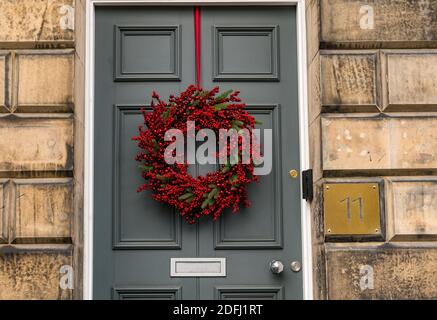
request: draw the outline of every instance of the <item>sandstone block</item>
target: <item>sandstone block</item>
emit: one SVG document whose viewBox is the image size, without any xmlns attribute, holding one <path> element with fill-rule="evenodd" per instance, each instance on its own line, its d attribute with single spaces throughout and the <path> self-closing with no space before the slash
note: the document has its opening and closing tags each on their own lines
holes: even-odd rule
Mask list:
<svg viewBox="0 0 437 320">
<path fill-rule="evenodd" d="M 9 115 L 0 117 L 0 152 L 0 173 L 15 171 L 71 171 L 73 168 L 73 121 L 70 115 L 43 115 L 39 116 L 33 115 Z"/>
<path fill-rule="evenodd" d="M 431 240 L 437 238 L 437 178 L 431 178 L 421 177 L 409 178 L 390 178 L 387 187 L 388 233 L 389 238 L 393 241 L 400 240 Z"/>
<path fill-rule="evenodd" d="M 324 116 L 322 119 L 322 148 L 323 170 L 330 170 L 365 169 L 373 169 L 386 168 L 390 167 L 390 157 L 388 147 L 389 128 L 386 121 L 382 119 L 350 117 L 334 117 Z"/>
<path fill-rule="evenodd" d="M 16 251 L 9 248 L 4 248 L 0 250 L 0 300 L 32 299 L 39 300 L 52 300 L 71 299 L 72 294 L 72 290 L 67 287 L 61 288 L 61 283 L 65 283 L 62 277 L 65 276 L 65 270 L 61 267 L 66 266 L 67 271 L 72 265 L 71 249 L 56 250 L 54 249 L 26 249 Z"/>
<path fill-rule="evenodd" d="M 11 90 L 10 83 L 10 54 L 7 52 L 0 52 L 0 111 L 9 111 L 10 107 L 10 94 Z"/>
<path fill-rule="evenodd" d="M 309 66 L 308 73 L 308 112 L 309 120 L 310 124 L 319 116 L 322 110 L 321 105 L 321 100 L 320 77 L 320 56 L 321 55 L 317 54 L 312 62 Z"/>
<path fill-rule="evenodd" d="M 377 96 L 378 92 L 377 79 L 377 73 L 378 61 L 376 52 L 353 52 L 323 51 L 321 54 L 321 70 L 322 104 L 327 111 L 333 110 L 337 111 L 344 110 L 377 111 Z"/>
<path fill-rule="evenodd" d="M 317 245 L 313 244 L 312 248 L 313 278 L 313 300 L 326 300 L 326 263 L 325 248 L 323 244 L 319 244 Z"/>
<path fill-rule="evenodd" d="M 435 299 L 437 295 L 437 248 L 429 247 L 394 247 L 353 245 L 326 245 L 328 295 L 328 299 Z"/>
<path fill-rule="evenodd" d="M 383 75 L 387 78 L 383 81 L 384 95 L 384 106 L 387 111 L 394 110 L 406 111 L 410 109 L 419 111 L 428 110 L 435 110 L 437 106 L 437 50 L 428 50 L 426 51 L 418 50 L 416 51 L 386 51 L 383 56 Z"/>
<path fill-rule="evenodd" d="M 393 47 L 400 47 L 404 43 L 413 46 L 418 43 L 437 40 L 437 21 L 435 17 L 437 13 L 437 2 L 432 0 L 418 1 L 383 0 L 374 1 L 348 0 L 322 0 L 321 5 L 321 43 L 330 43 L 349 47 L 354 43 L 361 47 L 376 47 L 382 45 Z"/>
<path fill-rule="evenodd" d="M 13 224 L 13 243 L 71 242 L 73 207 L 73 184 L 72 179 L 24 179 L 14 181 L 15 187 L 15 214 Z"/>
<path fill-rule="evenodd" d="M 9 197 L 8 193 L 9 189 L 7 185 L 7 180 L 1 179 L 0 182 L 0 244 L 3 243 L 7 243 L 8 241 L 8 225 L 9 205 Z"/>
<path fill-rule="evenodd" d="M 16 72 L 18 76 L 16 92 L 17 108 L 19 112 L 46 112 L 71 111 L 73 103 L 74 79 L 74 53 L 70 50 L 57 50 L 53 51 L 33 51 L 21 52 L 17 53 Z"/>
<path fill-rule="evenodd" d="M 414 170 L 419 169 L 437 169 L 437 119 L 434 115 L 420 116 L 394 116 L 388 117 L 357 116 L 329 115 L 322 118 L 323 170 L 337 170 L 404 169 Z"/>
<path fill-rule="evenodd" d="M 2 0 L 0 3 L 0 45 L 8 47 L 15 45 L 17 42 L 26 43 L 34 43 L 34 45 L 43 42 L 49 42 L 55 44 L 71 45 L 74 38 L 74 0 Z"/>
<path fill-rule="evenodd" d="M 437 117 L 423 114 L 417 117 L 400 117 L 389 120 L 390 126 L 390 132 L 388 148 L 392 150 L 391 165 L 392 168 L 412 169 L 430 169 L 437 168 Z"/>
<path fill-rule="evenodd" d="M 307 33 L 307 55 L 308 64 L 310 64 L 319 50 L 320 40 L 320 0 L 309 0 L 311 1 L 306 1 L 307 5 L 306 11 Z"/>
<path fill-rule="evenodd" d="M 314 182 L 316 182 L 323 177 L 321 158 L 321 117 L 319 116 L 313 121 L 309 127 L 310 136 L 309 137 L 309 148 L 311 163 L 311 167 L 313 170 L 313 176 Z"/>
</svg>

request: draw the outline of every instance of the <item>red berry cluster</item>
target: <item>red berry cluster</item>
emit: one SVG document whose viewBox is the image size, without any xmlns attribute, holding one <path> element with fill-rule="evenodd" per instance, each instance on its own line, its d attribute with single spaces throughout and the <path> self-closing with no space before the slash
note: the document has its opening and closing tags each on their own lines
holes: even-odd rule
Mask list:
<svg viewBox="0 0 437 320">
<path fill-rule="evenodd" d="M 220 166 L 219 170 L 209 173 L 205 176 L 193 177 L 188 171 L 188 162 L 169 164 L 165 161 L 164 151 L 173 142 L 163 140 L 168 129 L 180 129 L 186 138 L 188 131 L 187 121 L 195 121 L 195 132 L 207 128 L 213 130 L 218 138 L 220 129 L 246 129 L 250 131 L 255 127 L 255 120 L 245 109 L 245 105 L 238 96 L 240 92 L 231 90 L 220 94 L 218 86 L 209 91 L 191 85 L 178 96 L 170 96 L 168 102 L 163 101 L 155 91 L 152 96 L 152 112 L 143 111 L 144 123 L 145 127 L 139 125 L 139 135 L 131 138 L 137 142 L 140 151 L 136 157 L 137 161 L 141 163 L 142 177 L 147 181 L 137 189 L 139 193 L 147 189 L 152 191 L 152 196 L 155 200 L 174 206 L 189 223 L 194 223 L 203 216 L 209 216 L 216 220 L 226 208 L 232 208 L 232 212 L 238 212 L 240 204 L 250 207 L 246 187 L 250 182 L 258 181 L 258 177 L 254 173 L 254 167 L 252 154 L 250 164 L 242 164 L 241 135 L 237 146 L 231 144 L 224 150 L 218 150 L 226 153 L 226 159 L 230 158 L 232 148 L 238 147 L 239 162 L 228 161 Z M 255 145 L 252 141 L 250 153 Z"/>
</svg>

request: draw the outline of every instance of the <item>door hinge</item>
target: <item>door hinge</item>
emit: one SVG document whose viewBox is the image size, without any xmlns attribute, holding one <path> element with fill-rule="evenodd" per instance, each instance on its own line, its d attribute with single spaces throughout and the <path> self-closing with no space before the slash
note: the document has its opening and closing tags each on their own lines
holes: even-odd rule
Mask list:
<svg viewBox="0 0 437 320">
<path fill-rule="evenodd" d="M 307 201 L 311 202 L 313 199 L 313 169 L 309 169 L 302 172 L 302 197 Z"/>
</svg>

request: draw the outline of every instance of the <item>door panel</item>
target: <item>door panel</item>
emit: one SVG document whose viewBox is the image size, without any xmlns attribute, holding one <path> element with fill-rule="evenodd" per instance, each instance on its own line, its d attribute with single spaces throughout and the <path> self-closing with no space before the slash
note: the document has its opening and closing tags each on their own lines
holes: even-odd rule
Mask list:
<svg viewBox="0 0 437 320">
<path fill-rule="evenodd" d="M 221 287 L 219 286 L 214 289 L 216 294 L 214 298 L 218 300 L 280 300 L 284 299 L 284 288 L 281 286 L 233 286 Z"/>
<path fill-rule="evenodd" d="M 183 91 L 194 80 L 194 50 L 192 8 L 170 8 L 100 7 L 96 10 L 96 69 L 95 138 L 94 245 L 94 297 L 98 299 L 138 299 L 175 298 L 196 299 L 195 279 L 170 279 L 170 258 L 196 256 L 196 228 L 182 223 L 182 219 L 170 208 L 156 202 L 146 193 L 137 194 L 136 189 L 142 182 L 135 156 L 138 151 L 131 137 L 138 133 L 138 125 L 142 122 L 141 107 L 150 105 L 151 90 L 157 90 L 165 99 L 171 93 Z"/>
<path fill-rule="evenodd" d="M 113 249 L 181 249 L 181 219 L 171 207 L 165 206 L 155 201 L 150 196 L 140 198 L 135 189 L 143 182 L 139 174 L 135 175 L 131 173 L 138 172 L 138 166 L 131 156 L 137 152 L 136 144 L 130 142 L 132 137 L 138 134 L 138 125 L 141 118 L 141 107 L 116 105 L 114 109 L 115 113 L 114 134 L 114 166 L 113 173 L 114 177 L 113 190 L 113 225 Z M 130 177 L 124 180 L 123 177 Z"/>
<path fill-rule="evenodd" d="M 301 260 L 299 181 L 288 178 L 288 171 L 292 168 L 299 170 L 299 140 L 298 119 L 295 11 L 293 7 L 202 7 L 202 86 L 208 88 L 219 85 L 221 90 L 233 88 L 240 91 L 249 113 L 262 122 L 261 129 L 272 129 L 273 143 L 273 163 L 271 174 L 260 177 L 260 183 L 249 186 L 250 208 L 245 208 L 235 215 L 227 211 L 216 223 L 206 218 L 196 225 L 189 225 L 170 207 L 157 203 L 145 192 L 138 194 L 135 189 L 143 182 L 137 164 L 134 159 L 138 150 L 131 137 L 137 134 L 138 126 L 142 122 L 141 107 L 150 108 L 150 95 L 154 89 L 165 99 L 171 94 L 182 92 L 195 79 L 193 7 L 97 7 L 96 12 L 95 150 L 94 229 L 94 297 L 100 299 L 276 299 L 302 298 L 302 274 L 290 272 L 289 263 L 294 260 Z M 196 258 L 226 258 L 226 277 L 170 277 L 170 258 Z M 281 260 L 286 267 L 281 275 L 271 274 L 268 263 L 274 259 Z M 211 165 L 195 165 L 190 172 L 203 175 L 216 168 Z"/>
<path fill-rule="evenodd" d="M 151 81 L 155 80 L 180 81 L 180 71 L 181 41 L 180 43 L 181 26 L 177 25 L 173 26 L 165 26 L 158 25 L 154 26 L 115 26 L 115 48 L 116 52 L 115 61 L 115 81 Z M 147 55 L 143 54 L 147 51 Z"/>
<path fill-rule="evenodd" d="M 253 299 L 257 297 L 277 299 L 297 299 L 302 297 L 302 273 L 292 273 L 289 266 L 290 262 L 296 260 L 301 261 L 300 218 L 300 185 L 298 179 L 289 179 L 288 172 L 291 168 L 299 170 L 299 146 L 296 31 L 295 12 L 294 7 L 271 8 L 243 8 L 207 7 L 202 9 L 202 71 L 203 87 L 210 87 L 219 85 L 222 90 L 231 89 L 238 89 L 251 114 L 263 123 L 257 128 L 272 129 L 273 143 L 273 165 L 270 175 L 260 177 L 260 183 L 249 186 L 249 194 L 252 206 L 234 215 L 229 212 L 223 215 L 215 225 L 204 223 L 200 230 L 200 256 L 227 257 L 227 266 L 228 274 L 226 278 L 200 279 L 201 299 L 232 297 Z M 274 259 L 283 261 L 285 268 L 281 275 L 274 275 L 269 270 L 269 262 Z M 199 172 L 204 175 L 206 168 L 199 167 Z"/>
<path fill-rule="evenodd" d="M 229 212 L 215 223 L 214 234 L 215 241 L 214 245 L 216 249 L 239 249 L 282 248 L 283 242 L 283 222 L 281 172 L 280 173 L 281 164 L 281 158 L 275 155 L 272 171 L 268 176 L 260 176 L 260 183 L 251 185 L 248 188 L 252 205 L 250 208 L 242 208 L 240 212 L 236 215 L 229 214 Z M 274 105 L 250 104 L 246 107 L 249 113 L 262 123 L 256 128 L 265 129 L 273 129 L 273 146 L 272 150 L 274 154 L 280 154 L 280 108 L 278 104 Z M 261 142 L 264 138 L 261 133 Z"/>
<path fill-rule="evenodd" d="M 219 25 L 212 24 L 212 33 L 208 36 L 213 39 L 213 46 L 212 51 L 213 55 L 214 81 L 279 81 L 279 59 L 278 25 L 264 25 L 260 24 L 254 20 L 256 26 L 246 25 L 233 25 L 234 23 L 239 24 L 238 18 L 229 24 Z M 210 8 L 205 8 L 204 11 L 210 11 Z M 236 11 L 243 13 L 241 9 Z"/>
</svg>

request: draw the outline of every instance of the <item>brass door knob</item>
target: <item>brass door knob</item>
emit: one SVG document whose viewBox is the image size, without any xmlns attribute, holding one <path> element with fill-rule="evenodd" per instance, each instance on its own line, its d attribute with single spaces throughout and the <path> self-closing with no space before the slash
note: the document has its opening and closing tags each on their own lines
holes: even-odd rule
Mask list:
<svg viewBox="0 0 437 320">
<path fill-rule="evenodd" d="M 291 178 L 297 178 L 298 176 L 298 171 L 294 169 L 293 169 L 289 171 L 289 174 Z"/>
</svg>

